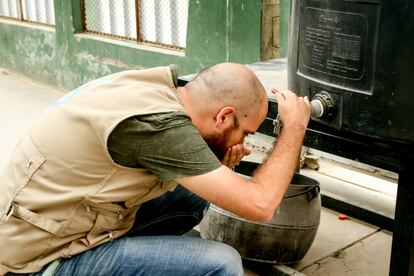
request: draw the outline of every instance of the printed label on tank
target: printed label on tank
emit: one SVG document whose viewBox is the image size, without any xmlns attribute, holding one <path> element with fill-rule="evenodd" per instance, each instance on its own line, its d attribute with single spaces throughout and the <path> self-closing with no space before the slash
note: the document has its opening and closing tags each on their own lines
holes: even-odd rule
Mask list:
<svg viewBox="0 0 414 276">
<path fill-rule="evenodd" d="M 349 13 L 313 8 L 306 8 L 301 20 L 300 31 L 300 44 L 299 58 L 301 65 L 309 69 L 344 78 L 357 80 L 363 77 L 365 67 L 365 49 L 368 27 L 368 23 L 364 15 L 357 13 Z"/>
</svg>

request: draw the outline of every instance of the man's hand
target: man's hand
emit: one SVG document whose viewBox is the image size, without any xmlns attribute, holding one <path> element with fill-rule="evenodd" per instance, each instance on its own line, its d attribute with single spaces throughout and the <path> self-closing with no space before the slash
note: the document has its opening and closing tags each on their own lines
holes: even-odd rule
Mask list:
<svg viewBox="0 0 414 276">
<path fill-rule="evenodd" d="M 222 164 L 230 168 L 234 167 L 235 165 L 239 165 L 240 162 L 244 156 L 248 155 L 252 152 L 251 151 L 243 146 L 243 144 L 237 144 L 228 148 L 228 149 L 222 161 Z"/>
<path fill-rule="evenodd" d="M 305 129 L 308 124 L 310 117 L 310 105 L 308 97 L 297 97 L 292 91 L 286 90 L 282 92 L 276 91 L 276 95 L 278 104 L 278 112 L 282 121 L 284 126 L 288 126 L 299 127 Z"/>
</svg>

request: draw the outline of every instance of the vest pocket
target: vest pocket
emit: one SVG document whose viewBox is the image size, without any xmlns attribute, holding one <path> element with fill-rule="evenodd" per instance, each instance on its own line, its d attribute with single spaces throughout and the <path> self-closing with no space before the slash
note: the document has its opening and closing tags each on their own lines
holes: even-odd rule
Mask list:
<svg viewBox="0 0 414 276">
<path fill-rule="evenodd" d="M 2 186 L 2 194 L 0 197 L 0 224 L 7 220 L 13 212 L 13 201 L 16 196 L 27 184 L 33 175 L 46 160 L 34 144 L 29 136 L 22 140 L 13 153 L 10 161 L 0 178 L 0 182 Z"/>
<path fill-rule="evenodd" d="M 97 218 L 93 227 L 89 233 L 88 233 L 86 238 L 88 243 L 89 243 L 89 246 L 96 245 L 108 240 L 111 240 L 116 237 L 114 237 L 114 231 L 115 231 L 119 228 L 121 223 L 117 217 L 108 216 L 101 213 L 98 213 Z"/>
<path fill-rule="evenodd" d="M 96 213 L 96 218 L 94 224 L 92 228 L 88 233 L 86 237 L 87 246 L 93 246 L 115 238 L 126 232 L 126 230 L 130 228 L 134 222 L 134 215 L 137 208 L 133 208 L 129 209 L 125 208 L 120 205 L 112 203 L 106 203 L 98 204 L 88 200 L 85 204 L 87 212 Z"/>
<path fill-rule="evenodd" d="M 68 242 L 60 252 L 61 257 L 67 258 L 101 244 L 116 238 L 127 232 L 133 225 L 137 207 L 129 208 L 125 208 L 124 204 L 106 203 L 97 203 L 87 195 L 86 197 L 77 203 L 73 214 L 65 227 L 59 235 L 62 236 L 73 236 L 72 240 Z M 57 245 L 62 247 L 62 244 Z"/>
<path fill-rule="evenodd" d="M 37 227 L 54 235 L 58 235 L 61 229 L 64 224 L 63 222 L 59 222 L 33 212 L 23 207 L 16 204 L 15 203 L 13 212 L 13 216 L 21 219 Z"/>
<path fill-rule="evenodd" d="M 95 214 L 90 216 L 96 216 L 92 226 L 89 231 L 85 233 L 85 235 L 78 236 L 76 239 L 68 243 L 60 252 L 61 257 L 67 258 L 85 251 L 91 248 L 99 245 L 106 242 L 118 237 L 125 232 L 120 231 L 122 224 L 117 217 L 106 214 L 100 213 Z"/>
<path fill-rule="evenodd" d="M 34 212 L 16 204 L 14 204 L 13 214 L 10 217 L 0 228 L 0 248 L 5 249 L 1 258 L 3 264 L 16 269 L 25 267 L 27 263 L 35 261 L 35 259 L 44 254 L 48 254 L 51 249 L 51 243 L 60 231 L 65 224 L 64 222 L 58 222 L 40 214 Z"/>
</svg>

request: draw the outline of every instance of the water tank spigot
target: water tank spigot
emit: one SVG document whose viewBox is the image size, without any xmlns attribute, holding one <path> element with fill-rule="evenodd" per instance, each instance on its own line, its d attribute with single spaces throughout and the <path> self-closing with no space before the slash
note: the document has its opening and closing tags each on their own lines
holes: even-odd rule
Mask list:
<svg viewBox="0 0 414 276">
<path fill-rule="evenodd" d="M 333 119 L 335 116 L 336 118 L 337 110 L 334 99 L 328 92 L 324 91 L 321 91 L 315 95 L 312 100 L 310 104 L 311 104 L 311 116 L 315 118 L 322 118 Z"/>
</svg>

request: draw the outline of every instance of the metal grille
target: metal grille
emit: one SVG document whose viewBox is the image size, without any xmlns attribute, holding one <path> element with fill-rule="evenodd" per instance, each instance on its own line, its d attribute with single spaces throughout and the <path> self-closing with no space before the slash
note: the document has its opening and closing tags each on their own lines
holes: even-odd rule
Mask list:
<svg viewBox="0 0 414 276">
<path fill-rule="evenodd" d="M 17 19 L 21 19 L 20 4 L 18 0 L 0 0 L 0 16 L 5 17 L 9 17 Z"/>
<path fill-rule="evenodd" d="M 185 48 L 186 42 L 186 38 L 188 11 L 189 0 L 83 0 L 84 14 L 84 31 L 100 34 L 108 36 L 121 38 L 181 49 Z"/>
<path fill-rule="evenodd" d="M 54 6 L 53 0 L 0 0 L 0 16 L 5 17 L 16 19 L 21 21 L 25 21 L 38 24 L 49 25 L 55 25 L 55 21 Z"/>
</svg>

